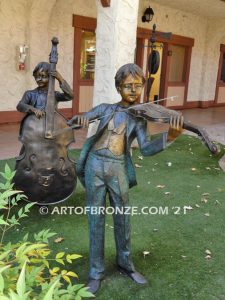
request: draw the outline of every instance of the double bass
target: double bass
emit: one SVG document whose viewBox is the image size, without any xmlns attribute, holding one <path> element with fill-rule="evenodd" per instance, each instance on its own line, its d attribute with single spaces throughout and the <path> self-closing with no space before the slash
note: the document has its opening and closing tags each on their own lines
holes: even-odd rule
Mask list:
<svg viewBox="0 0 225 300">
<path fill-rule="evenodd" d="M 68 155 L 68 146 L 75 141 L 73 131 L 67 124 L 66 118 L 56 110 L 55 89 L 55 78 L 49 74 L 49 81 L 47 97 L 47 103 L 45 109 L 45 116 L 39 119 L 33 114 L 27 115 L 22 121 L 19 139 L 23 145 L 20 156 L 16 159 L 16 173 L 14 179 L 15 188 L 22 190 L 27 197 L 28 202 L 36 202 L 37 204 L 44 205 L 54 204 L 66 200 L 73 192 L 76 186 L 77 178 L 75 168 L 75 162 L 70 159 Z M 54 37 L 52 40 L 52 47 L 49 60 L 50 62 L 50 72 L 56 70 L 56 66 L 58 59 L 57 47 L 58 39 Z M 67 128 L 69 129 L 54 137 L 54 131 L 62 130 Z"/>
</svg>

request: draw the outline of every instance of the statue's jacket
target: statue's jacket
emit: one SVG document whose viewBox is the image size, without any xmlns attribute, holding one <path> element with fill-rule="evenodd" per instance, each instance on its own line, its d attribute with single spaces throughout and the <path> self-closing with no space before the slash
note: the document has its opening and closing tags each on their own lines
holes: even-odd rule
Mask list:
<svg viewBox="0 0 225 300">
<path fill-rule="evenodd" d="M 30 105 L 38 109 L 45 109 L 47 101 L 47 94 L 48 90 L 44 91 L 39 88 L 34 88 L 36 89 L 26 91 L 23 96 L 21 100 L 19 102 L 17 106 L 17 110 L 21 112 L 25 113 L 29 112 Z M 70 87 L 68 83 L 64 80 L 60 85 L 61 90 L 62 89 L 63 93 L 56 91 L 55 92 L 56 108 L 59 101 L 60 102 L 69 101 L 73 99 L 73 92 Z"/>
<path fill-rule="evenodd" d="M 133 115 L 128 112 L 128 117 L 126 121 L 126 132 L 125 137 L 126 141 L 125 146 L 125 151 L 124 155 L 125 159 L 125 166 L 126 174 L 128 177 L 129 186 L 130 188 L 137 184 L 135 170 L 131 159 L 130 150 L 131 144 L 134 139 L 137 138 L 141 153 L 145 156 L 153 155 L 160 151 L 164 149 L 166 144 L 166 134 L 164 134 L 160 137 L 150 142 L 149 137 L 147 130 L 147 121 L 142 118 Z M 118 103 L 112 104 L 107 104 L 103 103 L 95 107 L 91 110 L 83 115 L 90 120 L 99 119 L 100 121 L 97 130 L 95 134 L 88 138 L 83 146 L 81 153 L 76 166 L 77 174 L 83 186 L 85 187 L 85 167 L 88 156 L 94 145 L 98 140 L 103 133 L 106 127 L 111 119 L 118 109 L 122 109 Z"/>
</svg>

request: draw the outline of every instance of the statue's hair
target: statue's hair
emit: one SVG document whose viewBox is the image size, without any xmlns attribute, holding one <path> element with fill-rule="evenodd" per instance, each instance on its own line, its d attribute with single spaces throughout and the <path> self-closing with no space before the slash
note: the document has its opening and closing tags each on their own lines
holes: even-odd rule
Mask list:
<svg viewBox="0 0 225 300">
<path fill-rule="evenodd" d="M 50 63 L 46 62 L 41 62 L 37 64 L 33 71 L 33 76 L 35 77 L 37 72 L 42 69 L 43 71 L 49 73 L 50 69 Z"/>
<path fill-rule="evenodd" d="M 138 77 L 138 76 L 142 78 L 142 82 L 143 84 L 145 83 L 145 79 L 143 71 L 139 66 L 133 63 L 128 63 L 119 68 L 115 76 L 115 84 L 116 88 L 118 88 L 124 79 L 131 74 L 134 77 Z"/>
</svg>

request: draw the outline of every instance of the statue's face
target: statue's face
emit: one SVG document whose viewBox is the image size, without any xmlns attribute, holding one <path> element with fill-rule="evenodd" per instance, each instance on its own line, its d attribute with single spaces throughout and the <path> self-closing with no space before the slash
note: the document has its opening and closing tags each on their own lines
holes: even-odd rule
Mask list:
<svg viewBox="0 0 225 300">
<path fill-rule="evenodd" d="M 35 75 L 35 79 L 38 86 L 38 87 L 42 88 L 46 88 L 48 87 L 49 77 L 48 73 L 45 71 L 42 70 L 44 69 L 40 69 L 40 71 L 39 69 Z"/>
<path fill-rule="evenodd" d="M 142 93 L 143 87 L 142 78 L 138 76 L 137 77 L 133 77 L 132 74 L 130 74 L 123 81 L 118 89 L 122 97 L 123 102 L 130 105 L 136 102 L 140 99 Z"/>
</svg>

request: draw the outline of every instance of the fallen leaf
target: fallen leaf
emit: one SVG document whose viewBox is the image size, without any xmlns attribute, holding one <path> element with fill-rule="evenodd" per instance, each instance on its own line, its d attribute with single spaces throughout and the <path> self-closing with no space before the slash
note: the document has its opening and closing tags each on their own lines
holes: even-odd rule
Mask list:
<svg viewBox="0 0 225 300">
<path fill-rule="evenodd" d="M 136 169 L 137 168 L 141 168 L 142 166 L 138 164 L 135 164 Z"/>
<path fill-rule="evenodd" d="M 170 192 L 166 192 L 163 194 L 168 195 L 170 194 Z"/>
<path fill-rule="evenodd" d="M 196 171 L 196 168 L 193 168 L 190 170 L 195 171 Z"/>
<path fill-rule="evenodd" d="M 211 194 L 207 193 L 203 193 L 202 196 L 209 196 Z"/>
<path fill-rule="evenodd" d="M 108 226 L 112 229 L 115 227 L 112 226 Z"/>
<path fill-rule="evenodd" d="M 210 259 L 213 258 L 209 255 L 206 255 L 205 258 L 206 259 Z"/>
<path fill-rule="evenodd" d="M 211 215 L 208 213 L 203 214 L 208 217 Z"/>
<path fill-rule="evenodd" d="M 216 170 L 222 170 L 220 168 L 216 167 L 213 168 Z"/>
<path fill-rule="evenodd" d="M 182 258 L 186 258 L 188 256 L 182 255 L 181 256 Z"/>
<path fill-rule="evenodd" d="M 211 170 L 211 168 L 210 167 L 206 167 L 206 170 Z"/>
<path fill-rule="evenodd" d="M 173 165 L 172 164 L 171 162 L 167 162 L 167 164 L 169 167 Z"/>
<path fill-rule="evenodd" d="M 220 205 L 222 204 L 217 200 L 215 200 L 216 205 L 217 204 L 221 204 Z"/>
<path fill-rule="evenodd" d="M 196 204 L 194 205 L 198 208 L 200 208 L 200 205 Z"/>
<path fill-rule="evenodd" d="M 63 237 L 59 237 L 55 239 L 54 242 L 55 243 L 60 243 L 65 240 L 64 239 Z"/>
<path fill-rule="evenodd" d="M 139 161 L 140 160 L 143 160 L 143 156 L 138 156 Z"/>
<path fill-rule="evenodd" d="M 150 254 L 150 252 L 148 251 L 143 251 L 144 259 L 145 257 L 145 256 Z"/>
<path fill-rule="evenodd" d="M 205 255 L 206 254 L 211 256 L 212 254 L 210 250 L 206 249 L 205 251 Z"/>
<path fill-rule="evenodd" d="M 204 198 L 203 199 L 202 197 L 201 202 L 207 203 L 208 201 L 208 199 Z"/>
<path fill-rule="evenodd" d="M 155 187 L 160 188 L 165 188 L 165 185 L 158 185 Z"/>
<path fill-rule="evenodd" d="M 149 184 L 152 182 L 148 181 L 148 185 Z"/>
<path fill-rule="evenodd" d="M 159 230 L 156 228 L 154 228 L 153 231 L 156 232 Z"/>
<path fill-rule="evenodd" d="M 200 186 L 198 185 L 195 187 L 200 188 Z"/>
</svg>

